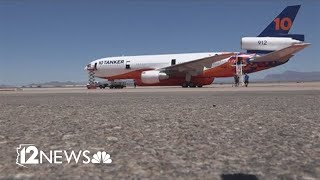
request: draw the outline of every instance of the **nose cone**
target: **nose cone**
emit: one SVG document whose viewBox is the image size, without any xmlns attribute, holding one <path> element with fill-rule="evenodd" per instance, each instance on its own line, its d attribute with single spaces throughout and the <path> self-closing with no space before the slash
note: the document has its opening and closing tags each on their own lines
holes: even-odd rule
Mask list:
<svg viewBox="0 0 320 180">
<path fill-rule="evenodd" d="M 84 70 L 88 71 L 90 69 L 91 65 L 92 64 L 89 64 L 85 66 L 84 69 Z"/>
<path fill-rule="evenodd" d="M 94 61 L 92 62 L 86 66 L 85 66 L 84 70 L 89 71 L 97 70 L 97 63 L 95 63 Z"/>
</svg>

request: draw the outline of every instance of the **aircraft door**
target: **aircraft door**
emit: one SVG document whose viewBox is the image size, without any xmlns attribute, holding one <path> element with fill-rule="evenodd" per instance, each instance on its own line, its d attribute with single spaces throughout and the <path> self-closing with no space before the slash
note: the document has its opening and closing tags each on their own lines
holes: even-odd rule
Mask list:
<svg viewBox="0 0 320 180">
<path fill-rule="evenodd" d="M 131 69 L 130 65 L 130 61 L 126 61 L 125 68 L 126 69 Z"/>
<path fill-rule="evenodd" d="M 172 59 L 171 61 L 171 65 L 175 65 L 176 63 L 176 59 Z"/>
</svg>

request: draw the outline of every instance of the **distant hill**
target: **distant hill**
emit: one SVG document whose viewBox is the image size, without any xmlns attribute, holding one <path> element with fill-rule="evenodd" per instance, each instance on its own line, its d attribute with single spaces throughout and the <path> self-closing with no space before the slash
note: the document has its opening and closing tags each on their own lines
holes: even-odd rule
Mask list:
<svg viewBox="0 0 320 180">
<path fill-rule="evenodd" d="M 311 72 L 302 72 L 290 71 L 286 71 L 280 74 L 270 74 L 264 77 L 261 81 L 267 81 L 265 82 L 275 81 L 279 82 L 290 81 L 320 81 L 320 73 L 319 71 Z"/>
<path fill-rule="evenodd" d="M 51 82 L 46 82 L 41 84 L 41 85 L 46 86 L 58 86 L 73 85 L 77 85 L 80 83 L 69 81 L 64 82 L 56 81 L 49 81 Z"/>
<path fill-rule="evenodd" d="M 51 82 L 38 83 L 34 83 L 22 86 L 23 87 L 37 88 L 41 87 L 45 88 L 54 87 L 67 87 L 86 86 L 87 82 L 81 82 L 65 81 L 64 82 L 58 81 L 49 81 Z M 129 85 L 133 84 L 133 81 L 131 80 L 121 80 L 127 82 L 127 85 Z M 107 82 L 106 80 L 96 79 L 100 82 Z"/>
<path fill-rule="evenodd" d="M 25 87 L 57 87 L 74 86 L 81 86 L 81 85 L 83 86 L 87 83 L 83 82 L 77 82 L 67 81 L 63 82 L 57 81 L 49 81 L 51 82 L 39 83 L 34 83 L 27 85 L 22 86 Z"/>
<path fill-rule="evenodd" d="M 11 88 L 16 87 L 12 85 L 0 84 L 0 88 Z"/>
<path fill-rule="evenodd" d="M 305 72 L 289 71 L 285 71 L 285 72 L 277 74 L 270 74 L 261 79 L 257 79 L 253 77 L 251 78 L 250 79 L 251 82 L 263 83 L 264 82 L 305 82 L 316 81 L 320 81 L 320 71 L 310 72 Z M 216 78 L 214 81 L 215 84 L 219 84 L 219 83 L 223 84 L 225 83 L 229 84 L 230 83 L 234 83 L 234 79 L 232 77 L 230 78 Z"/>
<path fill-rule="evenodd" d="M 260 83 L 267 82 L 301 82 L 316 81 L 320 81 L 320 71 L 310 72 L 285 71 L 285 72 L 278 74 L 271 74 L 267 75 L 262 79 L 260 79 L 250 78 L 251 83 L 252 82 L 262 82 Z M 51 82 L 39 83 L 34 83 L 22 86 L 23 87 L 67 87 L 80 86 L 84 86 L 88 83 L 86 82 L 79 82 L 67 81 L 63 82 L 59 81 L 49 81 Z M 228 77 L 230 78 L 216 78 L 214 82 L 215 84 L 234 83 L 234 81 L 233 77 Z M 18 87 L 12 85 L 0 84 L 0 88 L 9 88 Z M 127 85 L 132 85 L 134 81 L 130 80 L 122 80 L 127 82 Z M 103 83 L 105 80 L 96 79 Z"/>
</svg>

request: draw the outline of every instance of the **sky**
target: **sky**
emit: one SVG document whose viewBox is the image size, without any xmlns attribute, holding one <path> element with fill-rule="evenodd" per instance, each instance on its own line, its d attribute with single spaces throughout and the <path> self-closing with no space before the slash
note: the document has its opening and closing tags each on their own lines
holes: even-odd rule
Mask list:
<svg viewBox="0 0 320 180">
<path fill-rule="evenodd" d="M 83 67 L 93 60 L 110 56 L 154 54 L 180 53 L 216 51 L 241 51 L 240 44 L 241 37 L 258 35 L 287 5 L 302 5 L 290 32 L 296 34 L 305 34 L 306 41 L 312 43 L 311 46 L 300 52 L 287 63 L 281 66 L 253 74 L 252 78 L 263 78 L 266 74 L 279 73 L 289 70 L 306 72 L 320 70 L 319 46 L 320 38 L 320 1 L 310 0 L 299 1 L 295 0 L 241 0 L 108 0 L 0 0 L 0 84 L 20 85 L 52 81 L 87 81 L 87 73 Z"/>
</svg>

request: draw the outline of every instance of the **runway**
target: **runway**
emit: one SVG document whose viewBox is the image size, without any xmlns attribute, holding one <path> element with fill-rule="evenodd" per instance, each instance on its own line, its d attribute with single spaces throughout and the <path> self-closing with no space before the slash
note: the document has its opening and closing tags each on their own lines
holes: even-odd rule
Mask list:
<svg viewBox="0 0 320 180">
<path fill-rule="evenodd" d="M 83 88 L 27 88 L 20 91 L 0 91 L 0 179 L 129 179 L 221 179 L 222 174 L 231 174 L 238 173 L 254 175 L 259 179 L 320 179 L 320 83 L 290 83 L 282 84 L 252 84 L 249 88 L 241 87 L 236 88 L 229 85 L 217 85 L 201 88 L 153 87 L 142 87 L 121 89 L 87 90 Z M 109 165 L 97 164 L 49 164 L 33 165 L 27 168 L 21 167 L 15 164 L 17 155 L 16 148 L 19 144 L 36 144 L 37 147 L 48 151 L 54 149 L 87 149 L 91 151 L 105 150 L 110 154 L 113 162 Z"/>
<path fill-rule="evenodd" d="M 50 88 L 28 88 L 12 89 L 14 88 L 8 89 L 0 89 L 0 95 L 5 93 L 14 94 L 33 93 L 37 94 L 50 93 L 128 93 L 143 92 L 147 93 L 152 92 L 150 93 L 161 92 L 235 92 L 269 91 L 295 91 L 316 90 L 316 91 L 320 90 L 320 82 L 305 82 L 301 83 L 254 83 L 250 84 L 248 88 L 244 87 L 235 87 L 231 84 L 214 84 L 209 86 L 205 86 L 202 88 L 183 88 L 175 86 L 138 86 L 137 88 L 129 87 L 122 89 L 101 89 L 89 90 L 84 87 L 72 87 Z"/>
</svg>

